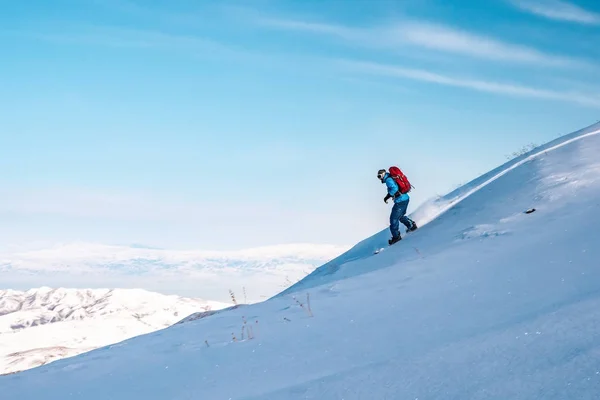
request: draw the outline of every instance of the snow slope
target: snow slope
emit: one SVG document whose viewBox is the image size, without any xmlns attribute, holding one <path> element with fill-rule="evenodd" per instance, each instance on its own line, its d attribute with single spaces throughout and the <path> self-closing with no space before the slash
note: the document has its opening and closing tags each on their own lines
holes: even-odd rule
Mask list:
<svg viewBox="0 0 600 400">
<path fill-rule="evenodd" d="M 385 229 L 322 267 L 280 295 L 261 303 L 219 312 L 39 368 L 0 378 L 0 386 L 6 398 L 83 399 L 270 399 L 504 399 L 597 399 L 600 392 L 600 241 L 600 123 L 548 145 L 499 168 L 413 213 L 421 228 L 397 244 L 374 256 L 373 250 L 382 246 L 388 236 Z"/>
<path fill-rule="evenodd" d="M 246 303 L 264 300 L 312 272 L 315 268 L 347 250 L 345 246 L 294 244 L 246 249 L 235 251 L 190 251 L 146 248 L 138 246 L 113 246 L 91 243 L 69 243 L 34 249 L 25 249 L 0 250 L 0 284 L 5 287 L 26 288 L 41 286 L 64 287 L 88 287 L 92 281 L 96 287 L 145 288 L 150 290 L 193 297 L 201 296 L 224 302 L 230 302 L 230 288 L 238 295 L 238 299 Z M 245 287 L 247 299 L 242 298 Z"/>
<path fill-rule="evenodd" d="M 44 287 L 24 292 L 9 290 L 0 290 L 0 374 L 10 373 L 27 369 L 58 359 L 74 355 L 138 335 L 165 328 L 190 315 L 200 311 L 216 310 L 231 306 L 230 304 L 160 294 L 137 289 L 54 289 Z"/>
</svg>

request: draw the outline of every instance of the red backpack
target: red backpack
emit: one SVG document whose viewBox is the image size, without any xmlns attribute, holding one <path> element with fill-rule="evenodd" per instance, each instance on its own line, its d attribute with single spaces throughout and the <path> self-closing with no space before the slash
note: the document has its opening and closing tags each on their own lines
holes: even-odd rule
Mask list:
<svg viewBox="0 0 600 400">
<path fill-rule="evenodd" d="M 398 185 L 400 193 L 404 194 L 410 192 L 412 187 L 411 183 L 409 181 L 402 171 L 396 166 L 389 167 L 389 173 L 390 175 Z"/>
</svg>

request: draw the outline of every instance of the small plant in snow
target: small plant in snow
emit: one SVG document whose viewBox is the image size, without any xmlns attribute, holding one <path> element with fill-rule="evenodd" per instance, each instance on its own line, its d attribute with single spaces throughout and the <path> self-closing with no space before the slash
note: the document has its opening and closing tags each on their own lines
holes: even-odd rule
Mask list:
<svg viewBox="0 0 600 400">
<path fill-rule="evenodd" d="M 244 316 L 242 316 L 243 322 L 242 331 L 241 340 L 244 340 L 244 332 L 245 330 L 248 336 L 248 339 L 253 339 L 254 337 L 253 327 L 249 324 L 247 324 L 247 322 Z"/>
<path fill-rule="evenodd" d="M 252 325 L 248 325 L 247 329 L 248 333 L 248 338 L 250 339 L 254 339 L 254 334 L 253 327 Z"/>
<path fill-rule="evenodd" d="M 516 158 L 529 152 L 537 147 L 538 145 L 534 143 L 529 143 L 513 153 L 506 156 L 507 159 L 510 160 Z"/>
<path fill-rule="evenodd" d="M 310 308 L 310 302 L 309 295 L 307 292 L 307 304 L 308 308 L 305 308 L 304 304 L 299 301 L 295 296 L 293 298 L 296 303 L 303 309 L 308 313 L 308 315 L 312 317 L 313 316 L 312 312 Z"/>
<path fill-rule="evenodd" d="M 292 285 L 293 283 L 286 274 L 285 278 L 285 282 L 284 283 L 280 285 L 280 287 L 285 288 L 286 288 Z"/>
<path fill-rule="evenodd" d="M 247 324 L 246 320 L 244 316 L 242 316 L 243 323 L 242 327 L 242 331 L 241 340 L 244 340 L 244 331 L 246 328 Z"/>
<path fill-rule="evenodd" d="M 235 297 L 234 292 L 230 289 L 229 288 L 229 293 L 233 303 L 236 305 L 238 305 L 238 304 Z"/>
</svg>

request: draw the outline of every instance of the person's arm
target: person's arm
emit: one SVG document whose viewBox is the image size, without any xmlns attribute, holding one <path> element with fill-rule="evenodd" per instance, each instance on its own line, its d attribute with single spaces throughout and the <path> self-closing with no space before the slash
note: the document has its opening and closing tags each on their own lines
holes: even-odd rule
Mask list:
<svg viewBox="0 0 600 400">
<path fill-rule="evenodd" d="M 396 183 L 392 178 L 388 178 L 385 182 L 386 183 L 387 191 L 388 192 L 384 199 L 384 202 L 387 202 L 391 198 L 395 197 L 396 194 L 399 193 L 399 189 Z"/>
</svg>

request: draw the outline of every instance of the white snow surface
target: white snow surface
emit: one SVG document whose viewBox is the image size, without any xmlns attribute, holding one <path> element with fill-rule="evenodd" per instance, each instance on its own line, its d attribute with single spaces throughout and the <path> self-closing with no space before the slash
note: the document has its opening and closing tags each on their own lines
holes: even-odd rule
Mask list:
<svg viewBox="0 0 600 400">
<path fill-rule="evenodd" d="M 139 335 L 165 328 L 197 312 L 222 309 L 231 306 L 230 304 L 176 296 L 170 296 L 139 289 L 71 289 L 42 287 L 24 292 L 12 290 L 0 290 L 0 375 L 25 370 L 58 359 L 78 354 Z"/>
<path fill-rule="evenodd" d="M 0 379 L 4 398 L 85 399 L 223 399 L 228 400 L 353 399 L 528 399 L 597 399 L 600 389 L 600 198 L 600 123 L 559 139 L 502 166 L 412 213 L 421 227 L 390 248 L 386 246 L 388 227 L 321 267 L 295 285 L 267 301 L 194 318 L 172 327 Z M 386 249 L 375 256 L 372 251 L 382 247 Z"/>
</svg>

